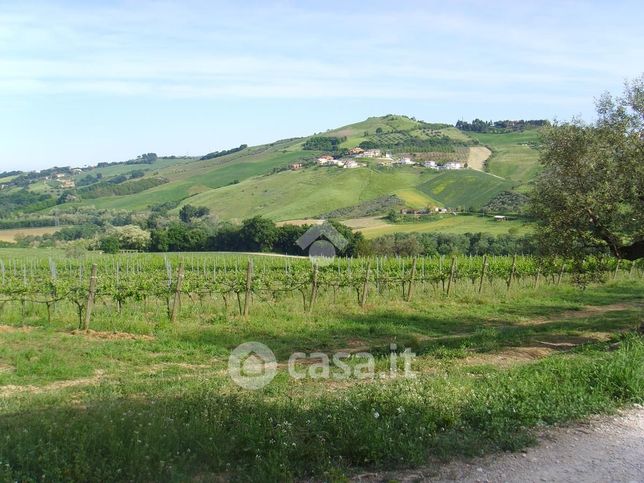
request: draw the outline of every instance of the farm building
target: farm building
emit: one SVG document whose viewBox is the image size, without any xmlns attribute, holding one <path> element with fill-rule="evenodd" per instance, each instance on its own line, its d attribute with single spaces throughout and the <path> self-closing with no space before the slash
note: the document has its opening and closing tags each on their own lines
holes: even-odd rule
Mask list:
<svg viewBox="0 0 644 483">
<path fill-rule="evenodd" d="M 448 162 L 443 165 L 443 169 L 452 170 L 456 170 L 461 169 L 463 168 L 463 164 L 459 162 Z"/>
<path fill-rule="evenodd" d="M 381 156 L 381 150 L 379 149 L 368 149 L 363 152 L 362 155 L 364 157 L 376 158 Z"/>
</svg>

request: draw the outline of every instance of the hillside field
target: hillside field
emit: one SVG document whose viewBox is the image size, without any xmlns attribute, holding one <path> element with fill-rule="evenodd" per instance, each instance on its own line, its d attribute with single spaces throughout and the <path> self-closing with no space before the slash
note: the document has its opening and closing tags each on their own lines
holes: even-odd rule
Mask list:
<svg viewBox="0 0 644 483">
<path fill-rule="evenodd" d="M 37 236 L 47 234 L 51 234 L 61 229 L 61 227 L 29 227 L 31 228 L 26 228 L 6 229 L 0 230 L 0 241 L 9 242 L 15 242 L 18 237 L 23 236 Z"/>
<path fill-rule="evenodd" d="M 540 132 L 536 129 L 532 129 L 521 132 L 499 134 L 483 133 L 468 133 L 472 138 L 476 139 L 482 144 L 491 148 L 492 154 L 488 161 L 489 172 L 512 181 L 517 186 L 528 182 L 536 176 L 539 170 L 538 161 L 539 153 L 535 146 L 538 142 Z"/>
<path fill-rule="evenodd" d="M 479 209 L 502 190 L 519 189 L 536 173 L 536 152 L 529 144 L 536 140 L 536 131 L 506 134 L 476 134 L 463 132 L 449 125 L 424 123 L 404 116 L 388 116 L 371 118 L 318 135 L 346 137 L 340 147 L 351 148 L 365 140 L 380 139 L 415 140 L 420 143 L 437 136 L 448 136 L 457 151 L 469 152 L 474 169 L 439 172 L 418 168 L 379 168 L 373 160 L 367 161 L 369 168 L 349 169 L 307 167 L 297 172 L 290 172 L 288 168 L 291 163 L 312 163 L 322 152 L 302 149 L 310 137 L 280 141 L 260 146 L 248 147 L 238 152 L 207 160 L 192 157 L 160 158 L 152 164 L 117 165 L 98 168 L 73 176 L 76 182 L 87 176 L 101 174 L 104 179 L 142 169 L 144 176 L 164 180 L 164 184 L 133 194 L 118 196 L 107 196 L 68 203 L 64 206 L 92 206 L 99 209 L 120 209 L 143 211 L 164 203 L 201 205 L 209 208 L 214 215 L 223 220 L 236 221 L 259 213 L 278 221 L 296 218 L 314 217 L 341 208 L 348 208 L 370 200 L 395 194 L 412 208 L 435 206 L 469 209 Z M 490 148 L 489 173 L 484 173 L 482 163 L 489 154 L 485 145 Z M 45 189 L 45 184 L 36 182 L 31 189 Z M 474 138 L 483 145 L 472 145 Z"/>
<path fill-rule="evenodd" d="M 397 233 L 422 233 L 435 232 L 461 234 L 482 232 L 496 235 L 507 234 L 511 231 L 519 235 L 530 233 L 534 230 L 531 225 L 519 220 L 503 221 L 496 221 L 491 217 L 464 214 L 450 215 L 434 215 L 426 221 L 418 221 L 403 223 L 389 223 L 381 217 L 368 217 L 355 219 L 343 220 L 342 223 L 350 227 L 356 231 L 360 231 L 368 239 L 376 238 L 383 235 Z"/>
</svg>

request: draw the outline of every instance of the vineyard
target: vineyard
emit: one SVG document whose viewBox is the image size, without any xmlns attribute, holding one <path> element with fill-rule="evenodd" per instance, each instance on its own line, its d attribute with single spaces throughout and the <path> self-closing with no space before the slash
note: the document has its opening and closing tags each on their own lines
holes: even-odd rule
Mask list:
<svg viewBox="0 0 644 483">
<path fill-rule="evenodd" d="M 499 257 L 359 258 L 337 258 L 326 264 L 313 264 L 307 258 L 200 254 L 187 256 L 127 254 L 114 256 L 98 256 L 85 259 L 40 259 L 18 258 L 0 260 L 0 307 L 15 303 L 23 309 L 42 310 L 50 321 L 55 309 L 63 304 L 74 306 L 80 328 L 88 328 L 94 307 L 104 307 L 120 312 L 124 306 L 140 306 L 157 309 L 174 323 L 180 318 L 182 305 L 208 306 L 219 305 L 225 311 L 247 316 L 255 304 L 271 304 L 289 297 L 301 304 L 304 311 L 312 311 L 319 305 L 335 303 L 339 297 L 365 307 L 383 297 L 410 301 L 415 297 L 448 297 L 458 294 L 502 293 L 526 287 L 537 288 L 541 284 L 584 283 L 588 281 L 642 277 L 642 265 L 612 258 L 588 258 L 581 264 L 555 258 L 540 258 L 523 256 Z"/>
</svg>

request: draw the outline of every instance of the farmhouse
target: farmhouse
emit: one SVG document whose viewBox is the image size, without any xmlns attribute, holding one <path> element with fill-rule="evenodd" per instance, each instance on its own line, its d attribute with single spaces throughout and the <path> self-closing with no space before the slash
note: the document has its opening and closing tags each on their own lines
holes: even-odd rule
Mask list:
<svg viewBox="0 0 644 483">
<path fill-rule="evenodd" d="M 462 163 L 458 162 L 448 162 L 443 165 L 443 169 L 451 170 L 455 170 L 462 169 L 463 167 Z"/>
<path fill-rule="evenodd" d="M 507 217 L 502 215 L 495 215 L 494 218 L 495 221 L 506 221 L 507 219 Z"/>
<path fill-rule="evenodd" d="M 317 158 L 317 164 L 320 165 L 327 165 L 333 162 L 334 160 L 334 158 L 332 156 L 328 155 L 324 155 Z"/>
<path fill-rule="evenodd" d="M 438 166 L 436 162 L 432 160 L 428 160 L 430 161 L 425 161 L 423 164 L 424 167 L 434 169 L 438 169 Z"/>
<path fill-rule="evenodd" d="M 364 167 L 367 166 L 363 163 L 359 163 L 353 160 L 349 159 L 350 160 L 345 160 L 344 163 L 343 167 L 349 169 L 351 169 L 360 167 Z"/>
<path fill-rule="evenodd" d="M 381 150 L 379 149 L 368 149 L 363 152 L 362 155 L 364 157 L 376 158 L 381 156 Z"/>
<path fill-rule="evenodd" d="M 359 147 L 354 147 L 349 150 L 349 153 L 353 155 L 360 155 L 364 153 L 365 152 L 364 149 L 363 149 Z"/>
<path fill-rule="evenodd" d="M 411 158 L 407 157 L 402 157 L 398 162 L 399 164 L 406 165 L 413 165 L 416 163 L 412 161 Z"/>
<path fill-rule="evenodd" d="M 293 163 L 289 165 L 289 168 L 294 171 L 298 170 L 302 168 L 302 164 L 300 163 Z"/>
</svg>

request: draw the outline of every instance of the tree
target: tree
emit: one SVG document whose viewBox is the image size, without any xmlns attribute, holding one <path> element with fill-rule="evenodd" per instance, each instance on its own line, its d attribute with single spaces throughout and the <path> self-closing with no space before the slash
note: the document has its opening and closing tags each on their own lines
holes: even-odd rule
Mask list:
<svg viewBox="0 0 644 483">
<path fill-rule="evenodd" d="M 112 228 L 113 236 L 117 237 L 120 249 L 140 250 L 142 251 L 147 249 L 150 243 L 150 233 L 135 225 L 126 225 L 124 226 Z"/>
<path fill-rule="evenodd" d="M 277 230 L 275 224 L 270 220 L 261 216 L 257 216 L 242 221 L 242 226 L 240 230 L 240 235 L 241 241 L 245 248 L 250 251 L 265 252 L 270 252 L 277 238 Z"/>
<path fill-rule="evenodd" d="M 196 207 L 192 205 L 188 204 L 183 206 L 180 210 L 179 215 L 180 219 L 185 223 L 190 223 L 193 218 L 199 218 L 208 215 L 211 211 L 206 207 Z"/>
<path fill-rule="evenodd" d="M 598 120 L 590 125 L 579 120 L 547 127 L 542 136 L 542 173 L 538 178 L 531 199 L 531 210 L 540 225 L 539 234 L 540 246 L 546 251 L 574 257 L 590 252 L 609 251 L 616 257 L 633 260 L 644 257 L 644 75 L 630 83 L 626 83 L 624 95 L 614 98 L 606 92 L 597 102 Z"/>
<path fill-rule="evenodd" d="M 101 239 L 99 243 L 99 248 L 105 253 L 110 254 L 114 254 L 118 252 L 120 248 L 119 241 L 116 236 L 112 235 Z"/>
</svg>

